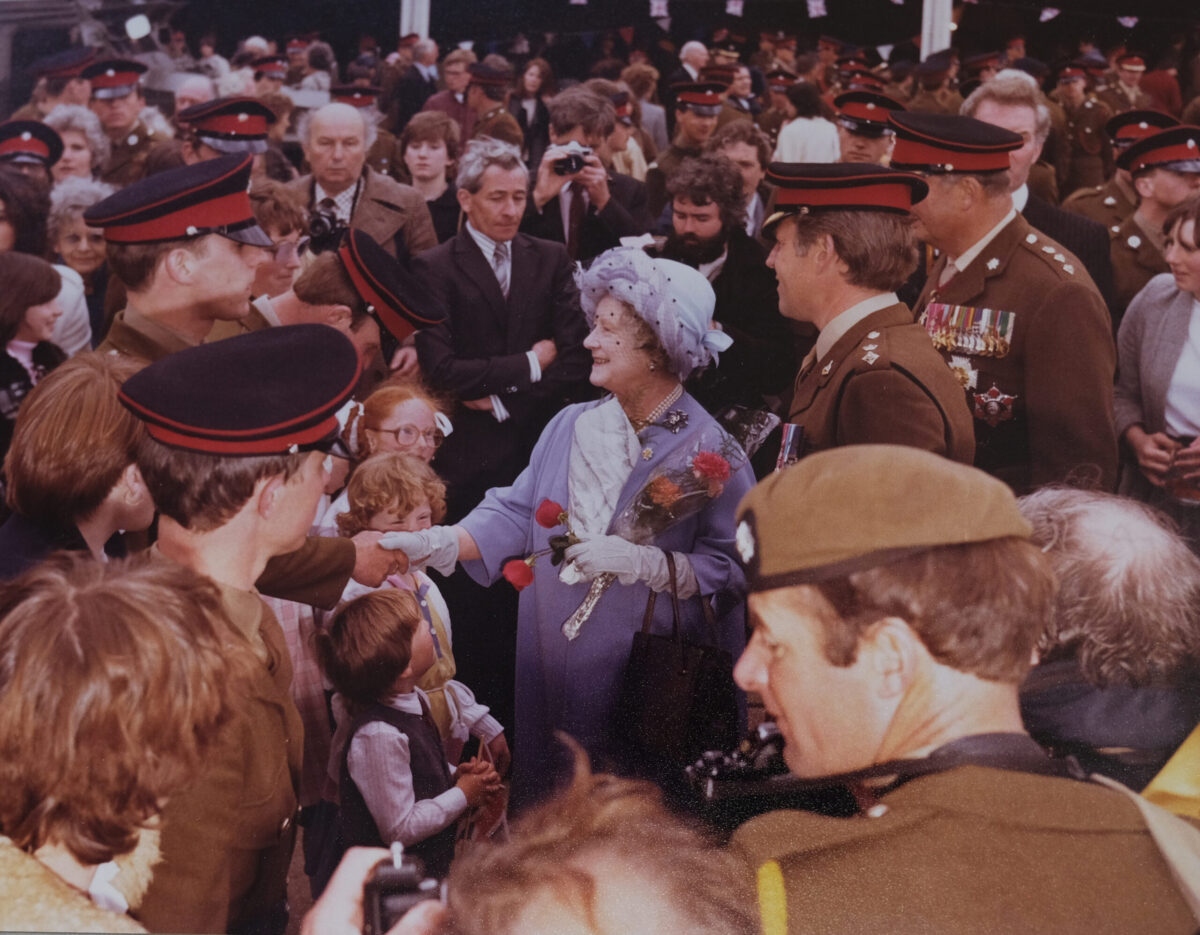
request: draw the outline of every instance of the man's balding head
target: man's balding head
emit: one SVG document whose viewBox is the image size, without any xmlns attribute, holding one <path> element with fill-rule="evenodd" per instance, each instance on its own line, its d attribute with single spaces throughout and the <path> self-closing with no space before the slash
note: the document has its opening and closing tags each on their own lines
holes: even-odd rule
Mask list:
<svg viewBox="0 0 1200 935">
<path fill-rule="evenodd" d="M 335 195 L 355 184 L 362 173 L 367 152 L 374 141 L 376 133 L 374 125 L 370 123 L 360 109 L 341 103 L 330 103 L 307 115 L 300 121 L 299 134 L 307 161 L 318 184 L 329 194 Z"/>
</svg>

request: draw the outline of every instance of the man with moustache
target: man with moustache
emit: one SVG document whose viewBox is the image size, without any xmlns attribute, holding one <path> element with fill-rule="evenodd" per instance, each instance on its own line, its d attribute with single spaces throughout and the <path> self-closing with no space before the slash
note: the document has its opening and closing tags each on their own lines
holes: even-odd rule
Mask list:
<svg viewBox="0 0 1200 935">
<path fill-rule="evenodd" d="M 672 207 L 672 230 L 658 255 L 695 267 L 708 278 L 716 294 L 715 322 L 735 340 L 732 348 L 722 353 L 718 365 L 690 378 L 686 388 L 712 413 L 732 403 L 760 409 L 765 399 L 785 392 L 796 371 L 792 336 L 779 310 L 775 277 L 766 266 L 766 250 L 745 232 L 745 202 L 742 173 L 727 157 L 714 153 L 683 161 L 667 183 Z"/>
</svg>

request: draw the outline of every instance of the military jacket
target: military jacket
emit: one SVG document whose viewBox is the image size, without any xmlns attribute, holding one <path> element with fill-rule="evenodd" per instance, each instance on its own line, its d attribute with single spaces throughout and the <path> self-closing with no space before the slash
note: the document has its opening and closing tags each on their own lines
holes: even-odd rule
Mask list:
<svg viewBox="0 0 1200 935">
<path fill-rule="evenodd" d="M 1068 151 L 1064 178 L 1060 180 L 1060 193 L 1065 195 L 1080 188 L 1103 185 L 1113 172 L 1114 166 L 1111 144 L 1105 131 L 1105 125 L 1113 112 L 1103 103 L 1089 95 L 1078 108 L 1064 108 L 1066 116 L 1065 132 Z"/>
<path fill-rule="evenodd" d="M 1122 314 L 1134 297 L 1155 276 L 1170 270 L 1162 254 L 1143 230 L 1134 215 L 1130 215 L 1120 226 L 1113 236 L 1110 246 L 1115 290 L 1118 309 Z"/>
<path fill-rule="evenodd" d="M 1112 413 L 1115 350 L 1109 311 L 1081 262 L 1061 245 L 1039 233 L 1019 214 L 992 239 L 969 266 L 939 287 L 947 256 L 937 259 L 917 306 L 919 319 L 961 383 L 975 420 L 975 465 L 1006 482 L 1019 494 L 1049 483 L 1095 483 L 1107 491 L 1116 486 L 1117 448 Z"/>
<path fill-rule="evenodd" d="M 898 444 L 921 448 L 967 464 L 973 461 L 975 443 L 972 419 L 959 384 L 920 326 L 915 323 L 908 307 L 899 303 L 870 314 L 848 330 L 821 359 L 815 361 L 798 376 L 788 421 L 804 428 L 803 445 L 799 455 L 850 444 Z"/>
<path fill-rule="evenodd" d="M 1112 236 L 1117 234 L 1122 223 L 1133 214 L 1137 207 L 1136 194 L 1115 175 L 1105 184 L 1077 190 L 1064 200 L 1061 207 L 1103 224 Z"/>
<path fill-rule="evenodd" d="M 168 141 L 169 137 L 150 131 L 139 119 L 126 134 L 111 143 L 111 154 L 102 167 L 100 173 L 100 180 L 118 187 L 124 187 L 144 177 L 146 162 L 152 150 L 160 144 Z"/>
</svg>

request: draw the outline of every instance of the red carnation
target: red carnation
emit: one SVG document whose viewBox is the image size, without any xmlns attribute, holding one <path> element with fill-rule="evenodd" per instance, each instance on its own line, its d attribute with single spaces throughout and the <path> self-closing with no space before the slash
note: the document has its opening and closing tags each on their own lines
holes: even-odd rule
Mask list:
<svg viewBox="0 0 1200 935">
<path fill-rule="evenodd" d="M 562 524 L 565 520 L 565 511 L 561 504 L 545 498 L 538 507 L 535 514 L 535 521 L 544 528 L 552 529 Z"/>
<path fill-rule="evenodd" d="M 720 455 L 713 452 L 699 452 L 693 459 L 692 467 L 697 476 L 706 480 L 722 483 L 728 480 L 731 475 L 731 469 L 728 461 Z"/>
<path fill-rule="evenodd" d="M 533 571 L 527 561 L 522 559 L 512 559 L 503 565 L 502 576 L 508 581 L 519 591 L 531 584 L 534 579 Z"/>
</svg>

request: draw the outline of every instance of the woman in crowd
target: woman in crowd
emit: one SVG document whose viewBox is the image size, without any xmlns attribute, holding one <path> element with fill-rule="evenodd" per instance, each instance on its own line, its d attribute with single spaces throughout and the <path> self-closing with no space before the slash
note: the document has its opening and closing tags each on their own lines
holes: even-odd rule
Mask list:
<svg viewBox="0 0 1200 935">
<path fill-rule="evenodd" d="M 515 77 L 513 90 L 508 103 L 509 110 L 516 119 L 524 135 L 525 149 L 522 155 L 528 165 L 535 173 L 549 144 L 549 133 L 550 119 L 546 101 L 556 93 L 555 79 L 549 62 L 542 58 L 532 58 Z"/>
<path fill-rule="evenodd" d="M 58 133 L 62 139 L 64 148 L 62 156 L 52 169 L 52 175 L 56 184 L 68 178 L 77 177 L 93 179 L 110 154 L 111 145 L 95 114 L 86 108 L 74 105 L 59 105 L 48 114 L 44 122 Z"/>
<path fill-rule="evenodd" d="M 181 566 L 157 560 L 107 564 L 63 554 L 0 589 L 0 929 L 10 931 L 139 932 L 143 929 L 126 914 L 147 890 L 158 855 L 156 821 L 166 800 L 194 778 L 221 726 L 230 718 L 229 685 L 240 680 L 239 663 L 227 661 L 224 645 L 232 637 L 216 587 Z"/>
<path fill-rule="evenodd" d="M 788 88 L 786 96 L 796 114 L 780 130 L 774 157 L 775 161 L 797 163 L 837 162 L 840 157 L 840 148 L 836 126 L 823 117 L 822 102 L 819 90 L 815 85 L 801 81 Z"/>
<path fill-rule="evenodd" d="M 47 221 L 50 209 L 46 193 L 24 176 L 9 169 L 0 168 L 0 254 L 11 252 L 27 254 L 40 259 L 47 256 Z M 53 267 L 60 277 L 60 287 L 56 299 L 62 313 L 54 329 L 53 341 L 67 356 L 91 347 L 91 330 L 83 280 L 73 269 L 61 264 Z"/>
<path fill-rule="evenodd" d="M 27 254 L 9 252 L 0 255 L 0 340 L 5 352 L 0 359 L 0 452 L 7 452 L 18 411 L 26 396 L 43 377 L 66 359 L 66 355 L 52 340 L 55 326 L 62 312 L 56 301 L 62 285 L 59 273 L 48 262 Z"/>
<path fill-rule="evenodd" d="M 0 528 L 0 580 L 12 578 L 57 549 L 87 551 L 99 560 L 126 554 L 121 532 L 147 530 L 155 516 L 152 498 L 133 459 L 145 428 L 118 400 L 119 386 L 141 366 L 123 357 L 87 353 L 67 361 L 33 389 L 21 408 L 4 465 L 8 505 L 14 512 Z"/>
<path fill-rule="evenodd" d="M 51 204 L 48 227 L 49 239 L 56 263 L 64 265 L 78 274 L 83 285 L 91 333 L 91 347 L 97 346 L 103 338 L 105 321 L 104 305 L 109 275 L 105 253 L 105 241 L 102 229 L 89 227 L 83 220 L 83 212 L 113 193 L 113 187 L 90 178 L 70 177 L 60 182 L 51 193 Z"/>
<path fill-rule="evenodd" d="M 456 194 L 457 188 L 453 181 L 460 147 L 460 130 L 456 121 L 440 111 L 422 111 L 411 118 L 401 134 L 399 142 L 402 160 L 407 168 L 413 186 L 424 198 L 431 215 L 439 243 L 447 241 L 458 232 L 461 213 Z"/>
<path fill-rule="evenodd" d="M 639 544 L 612 533 L 621 511 L 672 464 L 690 474 L 700 451 L 729 450 L 730 441 L 701 406 L 684 391 L 681 383 L 730 345 L 725 334 L 708 330 L 716 298 L 704 275 L 677 262 L 651 259 L 639 249 L 620 248 L 601 255 L 582 278 L 582 304 L 593 330 L 584 342 L 594 358 L 590 381 L 613 394 L 600 401 L 569 406 L 552 419 L 540 437 L 528 465 L 511 487 L 494 489 L 457 527 L 436 527 L 424 533 L 391 533 L 384 541 L 446 574 L 459 559 L 479 583 L 497 582 L 508 559 L 548 549 L 548 536 L 567 532 L 561 524 L 548 523 L 539 506 L 546 499 L 564 506 L 577 543 L 566 550 L 566 562 L 555 568 L 547 557 L 535 562 L 532 582 L 521 592 L 517 634 L 515 794 L 528 799 L 551 788 L 565 765 L 553 732 L 566 731 L 603 762 L 622 758 L 613 724 L 620 679 L 651 593 L 672 590 L 667 551 L 673 555 L 684 633 L 694 642 L 708 642 L 698 595 L 716 605 L 720 642 L 736 655 L 745 639 L 741 596 L 745 582 L 733 548 L 735 506 L 754 481 L 749 466 L 726 463 L 725 481 L 711 490 L 696 511 L 673 523 L 660 522 L 662 513 L 648 508 L 627 532 Z M 671 632 L 671 600 L 659 600 L 654 607 L 654 630 Z M 563 633 L 564 620 L 586 618 L 584 602 L 595 609 L 570 639 Z"/>
<path fill-rule="evenodd" d="M 658 153 L 666 149 L 669 144 L 665 109 L 655 101 L 658 83 L 660 76 L 658 70 L 648 64 L 631 64 L 621 72 L 621 80 L 630 87 L 637 100 L 639 115 L 637 137 L 647 158 L 652 161 Z"/>
<path fill-rule="evenodd" d="M 1122 470 L 1121 491 L 1162 509 L 1176 520 L 1196 551 L 1200 551 L 1200 411 L 1200 241 L 1200 199 L 1192 199 L 1173 209 L 1164 221 L 1165 257 L 1171 272 L 1154 277 L 1131 302 L 1120 325 L 1118 337 L 1118 379 L 1113 400 L 1116 428 L 1127 454 L 1132 456 Z"/>
<path fill-rule="evenodd" d="M 332 72 L 335 67 L 335 61 L 332 49 L 329 45 L 323 42 L 314 42 L 309 47 L 306 54 L 306 62 L 305 73 L 299 85 L 301 90 L 315 90 L 328 91 L 332 83 Z"/>
</svg>

